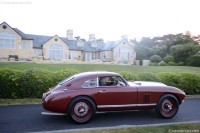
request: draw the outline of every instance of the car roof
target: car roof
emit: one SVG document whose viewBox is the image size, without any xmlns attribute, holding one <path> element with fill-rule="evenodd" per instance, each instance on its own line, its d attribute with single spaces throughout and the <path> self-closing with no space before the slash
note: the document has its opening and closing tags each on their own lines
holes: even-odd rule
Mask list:
<svg viewBox="0 0 200 133">
<path fill-rule="evenodd" d="M 102 71 L 93 71 L 89 72 L 84 72 L 74 75 L 76 77 L 92 77 L 95 76 L 93 77 L 98 76 L 117 76 L 115 75 L 119 76 L 120 74 L 114 72 Z"/>
</svg>

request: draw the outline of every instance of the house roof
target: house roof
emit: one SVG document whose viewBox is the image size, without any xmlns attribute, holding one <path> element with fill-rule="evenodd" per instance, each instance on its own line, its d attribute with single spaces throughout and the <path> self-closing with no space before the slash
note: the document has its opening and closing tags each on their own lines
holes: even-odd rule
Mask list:
<svg viewBox="0 0 200 133">
<path fill-rule="evenodd" d="M 74 50 L 90 52 L 103 51 L 109 51 L 116 47 L 116 46 L 120 44 L 120 42 L 124 39 L 122 39 L 118 41 L 111 41 L 104 43 L 106 42 L 96 40 L 97 46 L 98 47 L 92 47 L 92 42 L 86 41 L 83 39 L 80 40 L 83 41 L 84 45 L 85 46 L 78 46 L 77 44 L 79 40 L 68 40 L 68 38 L 64 37 L 60 37 L 61 40 L 68 46 L 70 50 Z M 23 38 L 21 39 L 33 40 L 33 47 L 36 48 L 42 48 L 43 44 L 44 44 L 52 38 L 55 36 L 36 35 L 32 34 L 26 34 L 17 28 L 13 28 L 10 26 L 5 22 L 1 23 L 1 24 L 5 23 L 6 24 L 11 28 L 18 34 Z"/>
</svg>

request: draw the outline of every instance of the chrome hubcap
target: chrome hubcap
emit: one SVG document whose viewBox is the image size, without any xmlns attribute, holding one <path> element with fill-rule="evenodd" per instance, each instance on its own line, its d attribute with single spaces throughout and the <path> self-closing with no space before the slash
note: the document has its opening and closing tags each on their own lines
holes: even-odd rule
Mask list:
<svg viewBox="0 0 200 133">
<path fill-rule="evenodd" d="M 166 112 L 170 112 L 172 110 L 173 106 L 173 105 L 170 100 L 166 99 L 165 99 L 162 104 L 162 110 Z"/>
<path fill-rule="evenodd" d="M 89 108 L 87 104 L 83 102 L 80 102 L 76 104 L 74 108 L 74 112 L 76 116 L 81 117 L 85 116 L 85 114 L 86 116 L 89 110 Z"/>
</svg>

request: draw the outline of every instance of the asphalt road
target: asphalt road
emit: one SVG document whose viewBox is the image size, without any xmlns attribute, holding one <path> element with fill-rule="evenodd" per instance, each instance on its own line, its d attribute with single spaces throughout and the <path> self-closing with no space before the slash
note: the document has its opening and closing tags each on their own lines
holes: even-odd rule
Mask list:
<svg viewBox="0 0 200 133">
<path fill-rule="evenodd" d="M 191 99 L 185 99 L 185 102 L 180 106 L 179 111 L 175 117 L 171 119 L 159 119 L 154 110 L 138 111 L 116 112 L 110 112 L 97 114 L 92 121 L 86 124 L 78 125 L 80 124 L 75 124 L 69 120 L 67 116 L 61 116 L 43 115 L 40 113 L 45 111 L 41 105 L 20 105 L 4 106 L 0 106 L 0 133 L 6 133 L 39 132 L 43 131 L 64 130 L 74 129 L 91 128 L 104 127 L 117 126 L 140 125 L 157 124 L 166 123 L 183 122 L 196 121 L 200 121 L 200 98 L 195 98 Z"/>
</svg>

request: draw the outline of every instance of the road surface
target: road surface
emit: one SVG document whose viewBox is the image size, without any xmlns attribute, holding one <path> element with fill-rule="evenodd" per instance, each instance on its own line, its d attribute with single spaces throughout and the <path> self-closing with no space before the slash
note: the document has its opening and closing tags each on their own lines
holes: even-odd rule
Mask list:
<svg viewBox="0 0 200 133">
<path fill-rule="evenodd" d="M 34 132 L 48 131 L 59 130 L 69 130 L 73 129 L 92 128 L 106 127 L 115 126 L 138 125 L 158 124 L 165 123 L 185 122 L 194 121 L 200 121 L 200 98 L 193 98 L 189 99 L 185 99 L 185 102 L 181 105 L 177 114 L 174 118 L 170 119 L 159 119 L 154 110 L 138 111 L 116 112 L 112 112 L 102 113 L 96 114 L 93 120 L 86 124 L 79 125 L 74 123 L 69 120 L 67 116 L 58 116 L 46 115 L 42 115 L 41 112 L 46 112 L 41 105 L 16 105 L 4 106 L 0 106 L 0 133 L 11 133 Z"/>
</svg>

